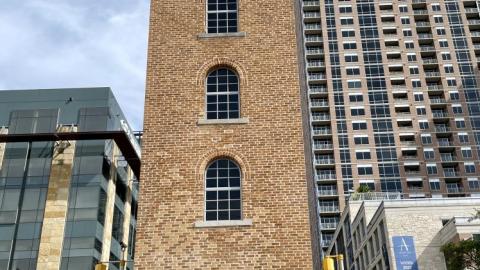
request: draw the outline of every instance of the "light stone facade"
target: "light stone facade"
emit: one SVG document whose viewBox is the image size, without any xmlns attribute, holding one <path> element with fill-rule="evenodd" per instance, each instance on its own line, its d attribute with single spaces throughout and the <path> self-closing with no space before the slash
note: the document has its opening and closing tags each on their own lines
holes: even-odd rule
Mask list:
<svg viewBox="0 0 480 270">
<path fill-rule="evenodd" d="M 55 148 L 53 156 L 47 194 L 47 199 L 45 207 L 44 217 L 37 264 L 37 269 L 54 270 L 60 269 L 61 256 L 64 237 L 65 223 L 68 210 L 68 198 L 71 181 L 76 142 L 59 141 L 54 144 L 59 146 Z M 60 127 L 59 132 L 76 132 L 76 127 Z"/>
<path fill-rule="evenodd" d="M 327 254 L 337 254 L 341 253 L 346 255 L 345 263 L 346 269 L 353 269 L 354 265 L 359 269 L 370 269 L 375 266 L 379 269 L 387 269 L 387 265 L 392 270 L 397 270 L 392 237 L 399 236 L 413 236 L 418 269 L 434 269 L 439 270 L 446 269 L 445 258 L 440 249 L 443 244 L 456 239 L 450 236 L 446 241 L 444 226 L 451 219 L 458 216 L 465 217 L 472 216 L 480 205 L 480 198 L 439 198 L 435 199 L 369 201 L 352 201 L 342 216 L 341 222 L 334 235 L 332 243 L 328 249 Z M 349 255 L 348 248 L 341 249 L 352 246 L 352 255 Z M 351 231 L 351 237 L 348 236 L 347 231 Z M 477 223 L 471 223 L 477 228 Z M 386 253 L 382 253 L 385 249 Z"/>
<path fill-rule="evenodd" d="M 0 169 L 2 166 L 3 162 L 3 158 L 5 151 L 5 145 L 7 144 L 3 143 L 0 143 Z M 4 127 L 0 127 L 0 134 L 8 134 L 8 128 Z"/>
</svg>

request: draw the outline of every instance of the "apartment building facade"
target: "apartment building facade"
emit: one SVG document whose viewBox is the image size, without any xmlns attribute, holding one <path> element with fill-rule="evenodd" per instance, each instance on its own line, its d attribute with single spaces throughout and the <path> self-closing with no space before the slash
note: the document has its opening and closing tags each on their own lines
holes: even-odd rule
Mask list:
<svg viewBox="0 0 480 270">
<path fill-rule="evenodd" d="M 319 208 L 321 243 L 324 250 L 330 243 L 344 205 L 345 196 L 364 184 L 372 191 L 405 193 L 404 198 L 477 196 L 480 190 L 478 175 L 479 167 L 479 109 L 478 66 L 477 55 L 480 51 L 480 21 L 477 1 L 442 0 L 438 1 L 414 0 L 410 1 L 374 0 L 340 1 L 327 0 L 317 1 L 304 0 L 302 9 L 304 57 L 310 113 L 312 154 Z"/>
<path fill-rule="evenodd" d="M 53 89 L 0 91 L 0 269 L 11 270 L 80 270 L 93 269 L 99 261 L 109 265 L 109 269 L 120 269 L 118 259 L 133 260 L 138 190 L 137 184 L 140 166 L 140 147 L 114 96 L 109 88 L 87 88 L 83 89 Z M 124 269 L 133 269 L 133 263 L 129 262 Z M 108 264 L 110 260 L 118 263 Z"/>
</svg>

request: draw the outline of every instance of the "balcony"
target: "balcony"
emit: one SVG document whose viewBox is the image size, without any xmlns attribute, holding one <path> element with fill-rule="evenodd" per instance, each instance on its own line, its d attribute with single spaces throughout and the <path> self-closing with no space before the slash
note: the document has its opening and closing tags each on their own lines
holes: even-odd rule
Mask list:
<svg viewBox="0 0 480 270">
<path fill-rule="evenodd" d="M 310 94 L 327 94 L 328 92 L 327 87 L 318 85 L 311 85 L 310 84 L 309 89 Z"/>
<path fill-rule="evenodd" d="M 333 144 L 331 143 L 324 142 L 320 142 L 318 143 L 314 143 L 314 145 L 313 146 L 315 150 L 329 150 L 333 149 Z"/>
<path fill-rule="evenodd" d="M 417 155 L 403 155 L 402 158 L 404 160 L 415 161 L 419 160 L 418 159 Z"/>
<path fill-rule="evenodd" d="M 408 186 L 409 191 L 414 193 L 423 192 L 424 192 L 424 188 L 421 186 Z"/>
<path fill-rule="evenodd" d="M 440 133 L 447 133 L 451 132 L 451 131 L 450 127 L 446 126 L 435 126 L 435 132 Z"/>
<path fill-rule="evenodd" d="M 414 141 L 401 141 L 402 146 L 416 146 L 414 147 L 418 146 L 418 143 Z"/>
<path fill-rule="evenodd" d="M 428 15 L 428 11 L 426 10 L 420 9 L 422 10 L 418 9 L 415 9 L 417 10 L 413 10 L 414 15 Z"/>
<path fill-rule="evenodd" d="M 435 52 L 435 47 L 433 46 L 420 46 L 420 51 L 423 52 Z"/>
<path fill-rule="evenodd" d="M 311 55 L 315 55 L 324 54 L 324 50 L 320 47 L 307 47 L 306 50 L 306 54 L 311 56 Z"/>
<path fill-rule="evenodd" d="M 430 98 L 430 103 L 435 104 L 445 104 L 447 103 L 446 99 L 442 98 Z"/>
<path fill-rule="evenodd" d="M 439 147 L 452 147 L 453 145 L 451 141 L 447 140 L 438 140 Z"/>
<path fill-rule="evenodd" d="M 444 89 L 442 85 L 438 84 L 429 84 L 431 85 L 427 85 L 427 87 L 428 91 L 433 93 L 438 92 L 438 93 L 443 92 Z"/>
<path fill-rule="evenodd" d="M 304 27 L 305 32 L 313 32 L 320 31 L 321 29 L 321 24 L 319 23 L 306 23 L 305 22 Z"/>
<path fill-rule="evenodd" d="M 418 170 L 405 170 L 405 175 L 408 177 L 416 176 L 420 176 L 421 172 Z"/>
<path fill-rule="evenodd" d="M 303 6 L 306 7 L 314 7 L 312 8 L 318 7 L 320 6 L 319 1 L 303 1 Z"/>
<path fill-rule="evenodd" d="M 423 63 L 423 65 L 433 65 L 431 64 L 435 65 L 438 64 L 438 60 L 435 58 L 424 58 L 426 59 L 422 59 Z"/>
<path fill-rule="evenodd" d="M 324 99 L 312 99 L 311 103 L 311 107 L 314 108 L 327 108 L 329 107 L 329 103 L 328 100 Z"/>
<path fill-rule="evenodd" d="M 444 176 L 447 177 L 459 177 L 460 175 L 461 174 L 457 171 L 449 170 L 445 170 L 444 168 Z"/>
<path fill-rule="evenodd" d="M 321 129 L 313 129 L 313 135 L 318 135 L 316 136 L 325 135 L 331 135 L 332 133 L 331 129 L 329 128 L 325 128 Z"/>
<path fill-rule="evenodd" d="M 451 194 L 455 194 L 464 193 L 464 188 L 458 185 L 451 185 L 447 184 L 447 188 L 446 186 L 447 193 Z"/>
<path fill-rule="evenodd" d="M 312 120 L 315 121 L 329 121 L 331 120 L 331 116 L 328 114 L 313 114 L 312 116 Z"/>
<path fill-rule="evenodd" d="M 310 68 L 324 68 L 325 66 L 325 62 L 320 60 L 309 60 L 307 63 L 307 67 Z"/>
<path fill-rule="evenodd" d="M 477 8 L 465 8 L 467 14 L 479 14 L 480 12 L 480 10 Z"/>
<path fill-rule="evenodd" d="M 323 40 L 322 36 L 320 35 L 306 35 L 305 39 L 306 43 L 321 43 Z"/>
<path fill-rule="evenodd" d="M 323 73 L 316 73 L 310 72 L 308 75 L 308 80 L 311 81 L 322 81 L 326 80 L 326 75 Z"/>
<path fill-rule="evenodd" d="M 334 206 L 328 205 L 329 206 L 321 205 L 319 207 L 320 213 L 335 213 L 339 212 L 339 208 L 338 206 Z"/>
<path fill-rule="evenodd" d="M 304 12 L 304 18 L 315 19 L 320 19 L 320 12 L 308 11 L 306 12 Z"/>
<path fill-rule="evenodd" d="M 472 31 L 470 32 L 472 37 L 480 37 L 480 31 Z"/>
<path fill-rule="evenodd" d="M 434 78 L 439 79 L 441 76 L 440 72 L 436 71 L 428 71 L 430 72 L 426 72 L 424 73 L 426 78 L 429 79 L 427 78 L 432 78 L 430 79 Z"/>
<path fill-rule="evenodd" d="M 449 154 L 442 154 L 441 157 L 441 161 L 444 162 L 456 162 L 457 159 L 456 156 Z"/>
<path fill-rule="evenodd" d="M 418 33 L 418 38 L 421 39 L 433 39 L 433 35 L 428 33 L 420 33 L 419 35 Z"/>
<path fill-rule="evenodd" d="M 333 240 L 321 240 L 321 244 L 323 248 L 325 248 L 329 247 L 332 241 Z"/>
<path fill-rule="evenodd" d="M 337 190 L 320 190 L 319 188 L 318 193 L 318 195 L 321 196 L 337 196 L 338 194 Z"/>
<path fill-rule="evenodd" d="M 333 165 L 335 164 L 335 160 L 334 159 L 330 159 L 326 158 L 327 159 L 315 159 L 315 165 Z"/>
<path fill-rule="evenodd" d="M 469 25 L 480 25 L 480 20 L 476 19 L 472 19 L 468 20 Z"/>
<path fill-rule="evenodd" d="M 417 28 L 417 33 L 421 32 L 430 31 L 431 27 L 431 26 L 430 22 L 426 21 L 420 21 L 418 22 L 415 23 L 416 30 Z"/>
<path fill-rule="evenodd" d="M 443 112 L 432 112 L 433 118 L 447 118 L 449 117 L 448 114 L 449 113 Z"/>
<path fill-rule="evenodd" d="M 327 222 L 325 223 L 322 222 L 320 225 L 321 229 L 330 230 L 336 229 L 336 228 L 338 225 L 338 223 Z"/>
<path fill-rule="evenodd" d="M 336 174 L 332 173 L 327 173 L 329 174 L 318 174 L 315 176 L 315 180 L 318 181 L 336 181 Z"/>
</svg>

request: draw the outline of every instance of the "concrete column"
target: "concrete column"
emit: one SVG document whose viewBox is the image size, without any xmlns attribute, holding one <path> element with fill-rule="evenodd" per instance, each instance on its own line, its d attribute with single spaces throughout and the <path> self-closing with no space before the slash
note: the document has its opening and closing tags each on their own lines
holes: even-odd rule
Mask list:
<svg viewBox="0 0 480 270">
<path fill-rule="evenodd" d="M 61 257 L 68 206 L 69 191 L 71 180 L 75 151 L 75 141 L 70 142 L 64 141 L 57 141 L 54 148 L 45 208 L 42 232 L 40 243 L 37 265 L 36 269 L 53 270 L 60 270 Z M 76 131 L 76 127 L 60 127 L 59 132 L 69 132 Z"/>
<path fill-rule="evenodd" d="M 4 156 L 6 145 L 5 143 L 0 143 L 0 170 L 2 167 Z M 0 127 L 0 134 L 8 134 L 8 128 L 2 127 Z"/>
<path fill-rule="evenodd" d="M 134 243 L 129 243 L 129 235 L 133 232 L 130 232 L 131 209 L 132 195 L 132 184 L 133 186 L 132 175 L 133 175 L 132 171 L 129 167 L 127 173 L 127 189 L 126 200 L 124 208 L 124 218 L 123 229 L 124 233 L 122 241 L 128 245 L 126 246 L 130 246 Z M 120 259 L 124 259 L 127 257 L 126 254 L 128 250 L 128 247 L 124 255 L 125 257 Z"/>
<path fill-rule="evenodd" d="M 117 157 L 120 153 L 118 148 L 112 140 L 112 142 L 114 145 L 111 158 L 110 178 L 108 182 L 107 193 L 106 209 L 104 227 L 102 255 L 101 256 L 101 261 L 105 262 L 109 261 L 110 255 L 112 231 L 113 220 L 115 197 L 115 193 L 116 185 L 115 187 L 116 177 L 116 167 Z"/>
</svg>

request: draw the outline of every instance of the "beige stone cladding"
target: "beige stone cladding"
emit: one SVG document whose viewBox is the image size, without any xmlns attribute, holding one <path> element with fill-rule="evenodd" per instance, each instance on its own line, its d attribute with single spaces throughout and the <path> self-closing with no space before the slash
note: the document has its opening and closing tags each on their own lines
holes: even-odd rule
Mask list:
<svg viewBox="0 0 480 270">
<path fill-rule="evenodd" d="M 203 35 L 205 31 L 205 1 L 152 0 L 143 149 L 142 159 L 141 196 L 139 204 L 138 236 L 135 269 L 312 269 L 312 259 L 301 120 L 299 79 L 295 36 L 294 5 L 292 1 L 243 0 L 239 2 L 239 33 L 235 36 L 222 37 Z M 219 157 L 228 157 L 239 163 L 242 173 L 242 215 L 246 226 L 202 227 L 194 226 L 204 221 L 204 171 L 209 162 Z M 204 120 L 205 96 L 204 80 L 209 70 L 219 66 L 226 66 L 236 71 L 240 78 L 241 120 L 228 124 L 215 124 Z"/>
<path fill-rule="evenodd" d="M 75 151 L 76 141 L 59 141 L 55 143 L 56 146 L 53 155 L 45 208 L 42 232 L 40 242 L 38 259 L 37 264 L 37 269 L 52 270 L 56 270 L 60 269 L 61 256 L 63 244 L 66 221 L 68 209 L 68 201 Z M 66 126 L 59 128 L 59 132 L 75 132 L 77 128 Z"/>
<path fill-rule="evenodd" d="M 5 148 L 6 144 L 4 143 L 0 143 L 0 169 L 2 166 L 5 152 Z M 8 134 L 8 128 L 4 127 L 0 127 L 0 135 L 3 134 Z"/>
<path fill-rule="evenodd" d="M 391 240 L 392 236 L 414 236 L 415 246 L 419 269 L 446 269 L 444 254 L 439 250 L 443 243 L 439 232 L 442 228 L 444 222 L 456 216 L 472 216 L 480 205 L 480 198 L 452 198 L 448 199 L 435 199 L 425 202 L 405 201 L 407 202 L 386 202 L 384 208 L 390 243 L 390 249 L 392 256 L 391 260 L 393 265 L 395 264 L 395 257 Z"/>
</svg>

